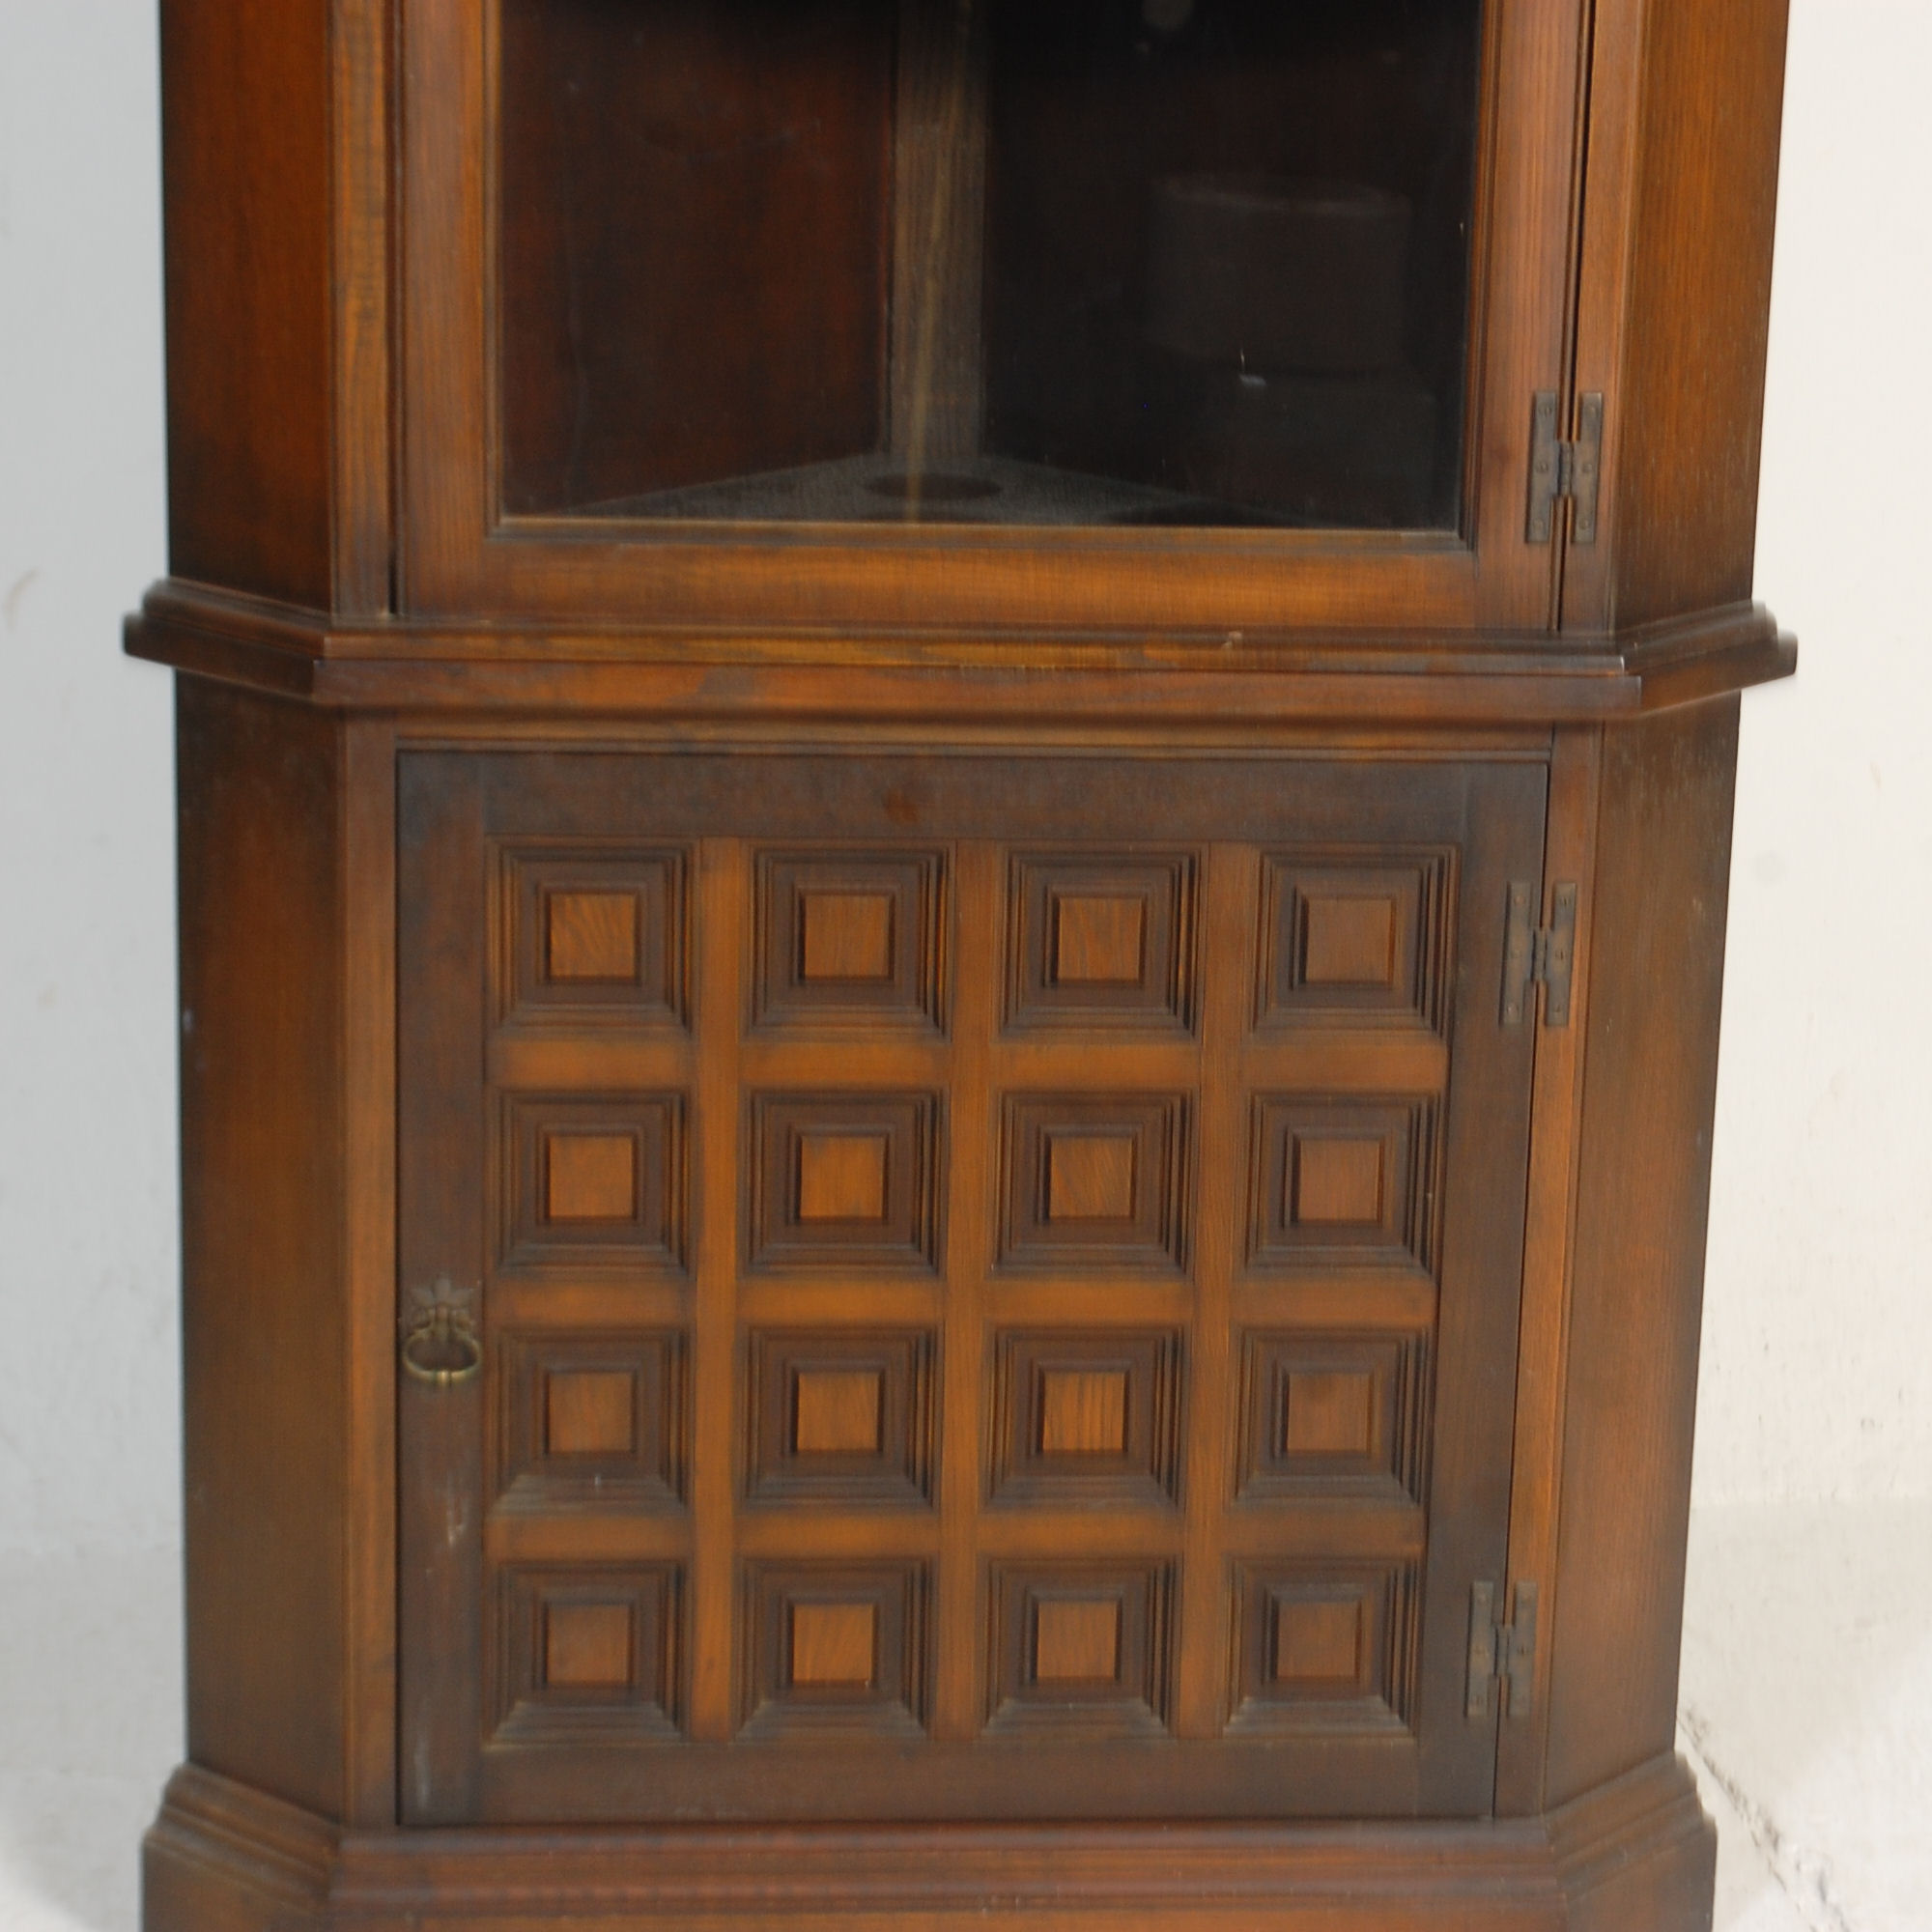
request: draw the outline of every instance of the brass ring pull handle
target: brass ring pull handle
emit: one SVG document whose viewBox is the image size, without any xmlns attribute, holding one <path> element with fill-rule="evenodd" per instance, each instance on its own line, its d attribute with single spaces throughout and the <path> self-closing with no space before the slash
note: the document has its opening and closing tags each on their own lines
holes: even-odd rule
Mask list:
<svg viewBox="0 0 1932 1932">
<path fill-rule="evenodd" d="M 413 1312 L 405 1319 L 401 1354 L 403 1369 L 412 1379 L 438 1389 L 448 1389 L 470 1381 L 482 1371 L 484 1347 L 476 1334 L 469 1291 L 453 1291 L 446 1279 L 439 1282 L 435 1291 L 418 1289 L 412 1292 Z"/>
</svg>

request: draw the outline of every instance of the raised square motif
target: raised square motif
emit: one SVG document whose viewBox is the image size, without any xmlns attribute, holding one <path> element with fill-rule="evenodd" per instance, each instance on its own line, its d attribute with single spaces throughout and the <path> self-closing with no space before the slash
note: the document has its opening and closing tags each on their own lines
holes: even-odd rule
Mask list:
<svg viewBox="0 0 1932 1932">
<path fill-rule="evenodd" d="M 497 1637 L 495 1735 L 498 1741 L 561 1746 L 601 1742 L 632 1744 L 675 1742 L 681 1728 L 681 1576 L 675 1565 L 507 1566 L 498 1575 L 493 1614 Z"/>
<path fill-rule="evenodd" d="M 636 892 L 601 892 L 554 890 L 544 894 L 546 978 L 553 986 L 570 982 L 636 986 L 639 977 L 639 906 Z"/>
<path fill-rule="evenodd" d="M 990 1608 L 988 1733 L 1143 1736 L 1165 1734 L 1170 1725 L 1175 1565 L 1158 1562 L 1068 1565 L 993 1564 L 987 1579 Z"/>
<path fill-rule="evenodd" d="M 1428 1403 L 1428 1351 L 1425 1336 L 1307 1330 L 1246 1332 L 1240 1343 L 1240 1439 L 1236 1490 L 1243 1501 L 1261 1501 L 1331 1496 L 1422 1504 L 1424 1500 Z"/>
<path fill-rule="evenodd" d="M 994 1342 L 989 1495 L 994 1505 L 1062 1504 L 1068 1507 L 1169 1505 L 1179 1500 L 1182 1415 L 1182 1337 L 1179 1330 L 1107 1330 L 1002 1331 Z"/>
<path fill-rule="evenodd" d="M 788 1677 L 790 1685 L 813 1690 L 834 1687 L 870 1690 L 877 1680 L 878 1607 L 875 1603 L 826 1603 L 796 1601 L 790 1605 Z"/>
<path fill-rule="evenodd" d="M 761 852 L 755 860 L 753 1013 L 754 1025 L 941 1030 L 945 1022 L 944 999 L 947 867 L 943 852 L 880 849 Z"/>
<path fill-rule="evenodd" d="M 930 1094 L 765 1094 L 754 1095 L 751 1104 L 747 1254 L 752 1269 L 823 1269 L 930 1272 L 936 1264 L 941 1220 L 940 1102 Z"/>
<path fill-rule="evenodd" d="M 801 1128 L 796 1135 L 798 1219 L 810 1222 L 848 1221 L 879 1224 L 885 1219 L 888 1200 L 888 1161 L 890 1136 L 875 1132 L 823 1132 Z"/>
<path fill-rule="evenodd" d="M 685 1486 L 688 1350 L 683 1335 L 669 1331 L 574 1330 L 505 1335 L 499 1343 L 502 1461 L 498 1486 L 503 1507 L 515 1510 L 661 1510 L 679 1507 Z"/>
<path fill-rule="evenodd" d="M 1378 849 L 1372 852 L 1322 850 L 1268 854 L 1263 861 L 1261 949 L 1258 964 L 1256 1017 L 1261 1027 L 1338 1026 L 1442 1029 L 1452 941 L 1450 911 L 1454 852 Z"/>
<path fill-rule="evenodd" d="M 754 1563 L 745 1566 L 741 1598 L 741 1734 L 750 1739 L 801 1735 L 911 1737 L 923 1735 L 930 1670 L 927 1621 L 929 1577 L 923 1561 L 887 1562 Z"/>
<path fill-rule="evenodd" d="M 1067 1027 L 1191 1032 L 1195 1018 L 1197 857 L 1191 853 L 1020 853 L 1010 863 L 1007 1018 L 1009 1028 Z"/>
<path fill-rule="evenodd" d="M 546 1131 L 543 1136 L 545 1218 L 552 1223 L 574 1222 L 634 1223 L 638 1215 L 639 1138 L 632 1132 Z"/>
<path fill-rule="evenodd" d="M 499 901 L 503 934 L 497 973 L 498 1016 L 512 1027 L 651 1027 L 685 1024 L 688 1012 L 688 857 L 682 850 L 518 843 L 502 847 Z"/>
<path fill-rule="evenodd" d="M 1063 1095 L 1009 1094 L 1003 1109 L 1004 1179 L 1000 1261 L 1004 1266 L 1036 1270 L 1178 1271 L 1185 1264 L 1189 1199 L 1189 1108 L 1180 1094 L 1085 1094 Z"/>
<path fill-rule="evenodd" d="M 750 1502 L 768 1504 L 810 1501 L 905 1508 L 930 1504 L 936 1459 L 935 1339 L 926 1331 L 757 1331 L 747 1338 L 746 1492 Z"/>
<path fill-rule="evenodd" d="M 1431 1267 L 1434 1260 L 1433 1187 L 1436 1103 L 1429 1098 L 1368 1099 L 1351 1096 L 1262 1095 L 1254 1103 L 1249 1261 L 1256 1268 Z"/>
<path fill-rule="evenodd" d="M 1327 1563 L 1318 1559 L 1295 1563 L 1236 1565 L 1229 1733 L 1240 1735 L 1410 1730 L 1419 1641 L 1419 1591 L 1416 1571 L 1407 1564 Z"/>
<path fill-rule="evenodd" d="M 686 1221 L 686 1164 L 683 1097 L 676 1094 L 544 1095 L 511 1094 L 504 1099 L 502 1121 L 504 1235 L 501 1265 L 514 1270 L 620 1266 L 660 1271 L 683 1268 Z"/>
</svg>

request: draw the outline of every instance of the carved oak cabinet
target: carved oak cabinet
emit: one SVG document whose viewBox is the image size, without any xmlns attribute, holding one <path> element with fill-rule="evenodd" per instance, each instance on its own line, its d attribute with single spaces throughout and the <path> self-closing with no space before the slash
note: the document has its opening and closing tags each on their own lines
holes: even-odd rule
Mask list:
<svg viewBox="0 0 1932 1932">
<path fill-rule="evenodd" d="M 179 675 L 189 1755 L 146 1843 L 148 1932 L 802 1932 L 1009 1924 L 1018 1932 L 1683 1931 L 1709 1924 L 1714 1841 L 1672 1735 L 1739 691 L 1791 669 L 1793 646 L 1748 599 L 1785 9 L 1759 0 L 163 0 L 173 554 L 128 642 Z"/>
</svg>

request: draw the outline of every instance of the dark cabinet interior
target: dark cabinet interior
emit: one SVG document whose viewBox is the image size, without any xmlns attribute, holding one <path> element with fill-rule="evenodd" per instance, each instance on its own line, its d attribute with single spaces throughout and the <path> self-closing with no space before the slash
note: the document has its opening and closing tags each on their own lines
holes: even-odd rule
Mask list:
<svg viewBox="0 0 1932 1932">
<path fill-rule="evenodd" d="M 1460 500 L 1482 14 L 1475 0 L 1088 0 L 1049 7 L 1001 0 L 505 0 L 496 67 L 502 508 L 511 515 L 794 521 L 1454 528 Z"/>
</svg>

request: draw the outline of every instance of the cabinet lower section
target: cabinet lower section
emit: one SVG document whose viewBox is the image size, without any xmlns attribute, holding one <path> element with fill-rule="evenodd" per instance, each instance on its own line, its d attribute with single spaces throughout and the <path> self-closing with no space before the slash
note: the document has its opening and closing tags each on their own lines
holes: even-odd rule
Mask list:
<svg viewBox="0 0 1932 1932">
<path fill-rule="evenodd" d="M 521 1932 L 539 1926 L 600 1932 L 827 1932 L 861 1921 L 883 1932 L 926 1932 L 996 1918 L 1009 1932 L 1190 1932 L 1209 1926 L 1264 1932 L 1709 1932 L 1717 1840 L 1682 1759 L 1661 1758 L 1540 1819 L 1473 1823 L 1079 1827 L 932 1826 L 519 1832 L 349 1832 L 192 1766 L 178 1773 L 144 1850 L 145 1924 L 148 1932 Z"/>
</svg>

